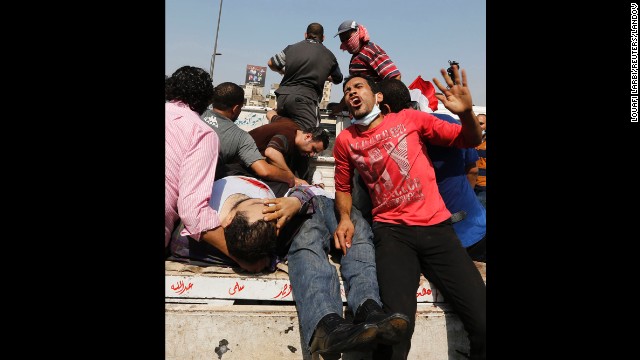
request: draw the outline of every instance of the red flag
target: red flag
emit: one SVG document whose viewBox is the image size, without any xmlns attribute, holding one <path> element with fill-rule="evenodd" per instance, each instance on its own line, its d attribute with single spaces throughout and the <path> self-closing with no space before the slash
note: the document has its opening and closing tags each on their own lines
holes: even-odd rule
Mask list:
<svg viewBox="0 0 640 360">
<path fill-rule="evenodd" d="M 428 99 L 429 103 L 429 107 L 432 111 L 436 111 L 438 108 L 438 100 L 435 96 L 435 89 L 433 85 L 430 81 L 426 81 L 422 79 L 420 75 L 407 87 L 410 89 L 417 89 L 421 91 L 424 96 Z"/>
</svg>

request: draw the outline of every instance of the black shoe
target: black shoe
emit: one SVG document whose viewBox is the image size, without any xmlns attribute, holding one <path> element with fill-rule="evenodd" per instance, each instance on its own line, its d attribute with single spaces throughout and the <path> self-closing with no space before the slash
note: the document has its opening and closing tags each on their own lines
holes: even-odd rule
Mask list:
<svg viewBox="0 0 640 360">
<path fill-rule="evenodd" d="M 407 340 L 407 335 L 410 319 L 405 315 L 400 313 L 386 314 L 375 300 L 367 299 L 358 309 L 354 317 L 354 324 L 364 323 L 367 324 L 375 324 L 378 328 L 377 340 L 382 344 L 391 345 L 396 344 L 403 340 Z"/>
<path fill-rule="evenodd" d="M 333 313 L 327 315 L 322 318 L 317 327 L 311 340 L 310 349 L 311 353 L 328 354 L 337 354 L 352 351 L 368 351 L 372 350 L 377 334 L 377 329 L 376 325 L 368 323 L 352 324 L 337 314 Z"/>
</svg>

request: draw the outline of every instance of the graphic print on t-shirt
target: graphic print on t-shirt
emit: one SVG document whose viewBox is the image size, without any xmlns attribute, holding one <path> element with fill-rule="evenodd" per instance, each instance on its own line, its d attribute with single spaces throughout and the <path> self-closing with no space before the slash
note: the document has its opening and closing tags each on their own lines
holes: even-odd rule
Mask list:
<svg viewBox="0 0 640 360">
<path fill-rule="evenodd" d="M 216 116 L 211 115 L 209 116 L 205 116 L 203 119 L 206 123 L 217 128 L 219 128 L 219 127 Z"/>
<path fill-rule="evenodd" d="M 369 149 L 368 153 L 371 164 L 370 163 L 371 173 L 374 178 L 381 178 L 385 189 L 387 192 L 393 188 L 393 183 L 387 170 L 385 167 L 383 156 L 381 150 L 377 148 L 374 148 L 370 150 Z M 375 183 L 375 189 L 377 194 L 383 193 L 379 186 L 379 183 Z"/>
<path fill-rule="evenodd" d="M 268 191 L 272 191 L 271 190 L 267 185 L 260 181 L 256 179 L 248 177 L 240 176 L 238 177 L 246 181 L 252 185 L 256 186 L 268 192 Z"/>
<path fill-rule="evenodd" d="M 419 178 L 410 178 L 411 166 L 409 159 L 406 129 L 403 124 L 399 125 L 367 139 L 355 144 L 350 144 L 352 151 L 350 157 L 366 183 L 373 184 L 372 204 L 383 209 L 395 208 L 400 205 L 424 199 Z M 390 174 L 396 174 L 393 178 Z"/>
<path fill-rule="evenodd" d="M 392 142 L 383 143 L 385 149 L 391 158 L 395 161 L 398 166 L 403 177 L 407 177 L 409 173 L 410 167 L 407 150 L 406 133 L 399 138 L 396 148 L 395 149 Z"/>
</svg>

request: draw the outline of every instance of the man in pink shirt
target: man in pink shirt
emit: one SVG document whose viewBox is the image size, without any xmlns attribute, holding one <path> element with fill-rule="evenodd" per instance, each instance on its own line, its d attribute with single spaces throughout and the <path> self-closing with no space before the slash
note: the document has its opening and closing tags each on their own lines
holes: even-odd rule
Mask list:
<svg viewBox="0 0 640 360">
<path fill-rule="evenodd" d="M 199 241 L 203 240 L 214 246 L 227 255 L 229 255 L 218 213 L 209 206 L 209 202 L 214 180 L 219 151 L 219 140 L 216 132 L 200 119 L 200 115 L 206 110 L 212 99 L 214 89 L 211 78 L 205 70 L 190 66 L 182 66 L 165 81 L 165 166 L 165 248 L 168 248 L 172 233 L 180 222 L 185 224 L 180 233 Z M 251 264 L 234 258 L 246 270 L 256 272 L 268 266 L 268 258 Z"/>
<path fill-rule="evenodd" d="M 377 90 L 377 85 L 372 79 L 356 76 L 346 79 L 343 86 L 345 102 L 352 117 L 352 125 L 343 130 L 336 139 L 334 144 L 336 205 L 340 220 L 334 235 L 335 241 L 348 248 L 354 233 L 354 226 L 350 219 L 352 203 L 351 182 L 353 171 L 357 169 L 371 196 L 377 274 L 384 311 L 407 315 L 411 320 L 408 339 L 392 346 L 379 344 L 373 355 L 373 359 L 408 359 L 417 308 L 416 295 L 421 273 L 434 284 L 461 319 L 469 335 L 471 359 L 486 359 L 486 287 L 479 272 L 458 238 L 452 226 L 451 215 L 438 191 L 433 165 L 428 157 L 424 142 L 439 146 L 474 147 L 481 142 L 481 130 L 472 108 L 472 100 L 467 84 L 466 73 L 462 70 L 462 82 L 456 68 L 452 80 L 442 68 L 442 74 L 449 88 L 444 86 L 436 79 L 432 79 L 444 95 L 436 95 L 447 109 L 459 116 L 462 126 L 441 120 L 428 113 L 411 109 L 385 115 L 381 114 L 378 104 L 383 101 L 383 94 Z"/>
</svg>

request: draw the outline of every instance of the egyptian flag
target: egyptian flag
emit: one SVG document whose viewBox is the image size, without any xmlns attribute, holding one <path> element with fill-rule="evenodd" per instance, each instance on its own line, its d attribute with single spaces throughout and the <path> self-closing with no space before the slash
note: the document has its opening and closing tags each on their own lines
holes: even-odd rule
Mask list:
<svg viewBox="0 0 640 360">
<path fill-rule="evenodd" d="M 438 108 L 438 100 L 435 96 L 435 89 L 433 85 L 430 81 L 426 81 L 422 79 L 420 75 L 407 87 L 410 89 L 417 89 L 421 91 L 423 95 L 427 98 L 429 103 L 429 107 L 432 111 L 436 111 Z"/>
</svg>

